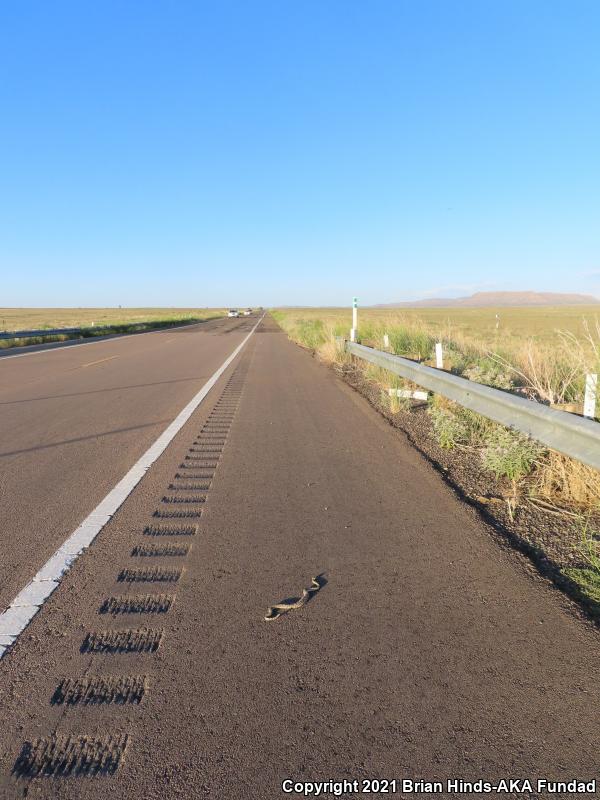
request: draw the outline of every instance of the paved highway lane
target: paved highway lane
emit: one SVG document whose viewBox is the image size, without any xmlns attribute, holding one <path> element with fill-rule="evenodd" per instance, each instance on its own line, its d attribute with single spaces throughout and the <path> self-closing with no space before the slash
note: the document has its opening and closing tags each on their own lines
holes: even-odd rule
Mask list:
<svg viewBox="0 0 600 800">
<path fill-rule="evenodd" d="M 257 319 L 231 320 L 225 318 L 188 327 L 72 346 L 0 361 L 0 612 L 15 595 L 150 445 L 246 335 Z"/>
<path fill-rule="evenodd" d="M 472 510 L 464 507 L 427 463 L 355 393 L 288 340 L 267 319 L 197 411 L 71 571 L 10 652 L 0 662 L 0 796 L 66 800 L 212 798 L 267 800 L 282 797 L 282 780 L 397 779 L 597 778 L 600 737 L 597 717 L 600 653 L 597 633 L 572 614 L 568 602 L 530 571 L 520 557 L 501 547 Z M 309 604 L 275 622 L 263 621 L 268 605 L 299 593 L 318 572 L 328 581 Z M 187 508 L 185 517 L 159 517 L 177 506 Z M 63 768 L 71 777 L 47 777 Z"/>
</svg>

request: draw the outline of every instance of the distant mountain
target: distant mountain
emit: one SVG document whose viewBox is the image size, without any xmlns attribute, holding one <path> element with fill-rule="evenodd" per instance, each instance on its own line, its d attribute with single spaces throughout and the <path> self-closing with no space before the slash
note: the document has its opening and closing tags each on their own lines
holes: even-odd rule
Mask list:
<svg viewBox="0 0 600 800">
<path fill-rule="evenodd" d="M 466 307 L 513 306 L 544 306 L 567 305 L 585 305 L 600 304 L 600 299 L 589 295 L 570 293 L 536 292 L 531 291 L 519 292 L 478 292 L 467 297 L 457 298 L 443 298 L 427 299 L 416 301 L 379 304 L 374 307 L 379 308 L 405 308 L 450 307 Z"/>
</svg>

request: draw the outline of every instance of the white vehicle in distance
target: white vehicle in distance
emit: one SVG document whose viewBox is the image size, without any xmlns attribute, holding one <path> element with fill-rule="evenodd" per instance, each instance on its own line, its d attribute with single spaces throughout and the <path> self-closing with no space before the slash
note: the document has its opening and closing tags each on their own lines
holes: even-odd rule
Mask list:
<svg viewBox="0 0 600 800">
<path fill-rule="evenodd" d="M 244 316 L 250 316 L 252 313 L 252 309 L 248 308 L 243 313 Z"/>
<path fill-rule="evenodd" d="M 236 309 L 230 309 L 228 312 L 228 317 L 232 317 L 236 318 L 239 317 L 239 311 Z"/>
</svg>

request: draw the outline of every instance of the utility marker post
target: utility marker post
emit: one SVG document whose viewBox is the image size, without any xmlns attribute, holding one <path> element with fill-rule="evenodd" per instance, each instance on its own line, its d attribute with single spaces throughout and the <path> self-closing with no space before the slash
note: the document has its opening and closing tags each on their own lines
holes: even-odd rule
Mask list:
<svg viewBox="0 0 600 800">
<path fill-rule="evenodd" d="M 583 413 L 584 417 L 594 419 L 596 415 L 596 401 L 598 377 L 597 374 L 592 373 L 586 375 L 586 380 L 584 406 Z"/>
<path fill-rule="evenodd" d="M 436 342 L 435 347 L 436 367 L 439 369 L 443 369 L 443 351 L 442 342 Z"/>
<path fill-rule="evenodd" d="M 350 339 L 353 343 L 357 341 L 358 323 L 358 318 L 357 299 L 355 296 L 353 299 L 353 309 L 352 326 L 350 334 Z"/>
</svg>

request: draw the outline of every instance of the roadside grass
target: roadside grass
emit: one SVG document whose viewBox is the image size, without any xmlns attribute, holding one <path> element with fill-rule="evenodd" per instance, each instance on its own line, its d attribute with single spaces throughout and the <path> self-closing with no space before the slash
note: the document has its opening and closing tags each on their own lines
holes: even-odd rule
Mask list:
<svg viewBox="0 0 600 800">
<path fill-rule="evenodd" d="M 555 345 L 557 330 L 570 331 L 579 339 L 585 339 L 589 328 L 593 329 L 595 319 L 600 316 L 600 306 L 572 306 L 462 308 L 405 308 L 401 309 L 369 308 L 359 308 L 359 326 L 375 324 L 405 327 L 413 326 L 427 329 L 437 341 L 441 338 L 461 338 L 487 350 L 496 351 L 504 347 L 510 351 L 519 348 L 524 341 L 532 340 L 537 343 Z M 325 307 L 321 308 L 277 308 L 274 313 L 283 315 L 288 319 L 322 320 L 326 326 L 339 326 L 346 336 L 351 326 L 352 314 L 350 307 L 343 308 Z"/>
<path fill-rule="evenodd" d="M 444 368 L 461 377 L 581 414 L 586 372 L 600 372 L 600 321 L 585 319 L 585 309 L 558 307 L 542 309 L 404 309 L 395 313 L 381 309 L 367 309 L 359 311 L 359 341 L 369 346 L 384 349 L 384 333 L 389 337 L 389 351 L 434 366 L 435 342 L 442 340 L 444 349 Z M 435 394 L 430 400 L 429 409 L 434 435 L 442 448 L 462 447 L 477 451 L 483 468 L 510 485 L 514 498 L 538 498 L 561 508 L 600 509 L 600 472 L 552 451 L 515 431 L 506 428 Z M 271 313 L 290 338 L 314 351 L 322 360 L 340 369 L 352 359 L 341 349 L 335 338 L 348 335 L 352 313 L 347 309 L 276 309 Z M 356 358 L 353 366 L 362 372 L 365 378 L 380 388 L 382 404 L 393 413 L 410 410 L 412 402 L 389 396 L 389 389 L 416 388 L 394 374 Z M 496 328 L 496 312 L 501 316 L 502 336 Z M 573 324 L 573 330 L 566 330 L 565 323 Z M 505 330 L 512 322 L 514 331 Z"/>
<path fill-rule="evenodd" d="M 94 337 L 162 329 L 216 318 L 224 315 L 225 309 L 172 310 L 160 309 L 134 309 L 128 310 L 116 309 L 0 309 L 0 330 L 39 330 L 66 327 L 81 327 L 81 333 L 30 337 L 23 339 L 8 339 L 0 340 L 0 349 Z"/>
<path fill-rule="evenodd" d="M 563 574 L 576 585 L 579 592 L 584 599 L 600 610 L 600 557 L 598 553 L 598 548 L 600 540 L 600 532 L 590 527 L 589 518 L 581 517 L 581 542 L 579 550 L 582 561 L 587 566 L 581 567 L 569 567 L 562 570 Z"/>
<path fill-rule="evenodd" d="M 538 497 L 552 501 L 560 507 L 574 508 L 582 510 L 589 509 L 600 510 L 600 473 L 595 469 L 554 451 L 549 450 L 541 456 L 538 468 L 534 471 L 529 487 L 529 494 L 532 499 Z"/>
</svg>

